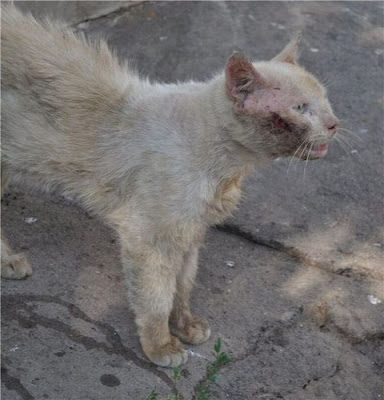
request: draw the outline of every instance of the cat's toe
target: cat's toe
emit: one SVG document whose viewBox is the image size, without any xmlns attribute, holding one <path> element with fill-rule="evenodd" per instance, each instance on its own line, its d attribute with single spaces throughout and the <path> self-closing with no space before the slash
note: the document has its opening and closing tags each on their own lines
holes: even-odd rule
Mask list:
<svg viewBox="0 0 384 400">
<path fill-rule="evenodd" d="M 192 316 L 187 320 L 185 321 L 182 328 L 175 326 L 171 326 L 171 332 L 176 336 L 183 342 L 187 344 L 197 345 L 206 342 L 209 338 L 211 334 L 211 330 L 208 322 L 204 319 L 200 317 L 196 316 Z"/>
<path fill-rule="evenodd" d="M 145 348 L 143 347 L 144 352 L 149 359 L 155 364 L 159 366 L 172 368 L 177 367 L 185 363 L 188 359 L 188 354 L 178 339 L 174 337 L 172 337 L 170 342 L 165 345 L 159 347 Z"/>
<path fill-rule="evenodd" d="M 2 260 L 1 267 L 1 277 L 5 279 L 14 279 L 18 280 L 27 278 L 28 276 L 32 275 L 32 268 L 24 254 L 17 254 L 7 257 Z"/>
</svg>

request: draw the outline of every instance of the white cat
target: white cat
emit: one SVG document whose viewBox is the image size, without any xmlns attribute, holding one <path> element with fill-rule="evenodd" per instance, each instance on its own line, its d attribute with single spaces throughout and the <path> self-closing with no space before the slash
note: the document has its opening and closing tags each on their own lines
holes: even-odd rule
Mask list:
<svg viewBox="0 0 384 400">
<path fill-rule="evenodd" d="M 192 82 L 171 85 L 153 84 L 140 78 L 126 66 L 120 65 L 103 42 L 92 43 L 53 22 L 38 23 L 33 17 L 24 15 L 12 7 L 3 7 L 2 14 L 2 186 L 9 181 L 56 190 L 76 198 L 89 210 L 101 217 L 118 232 L 130 303 L 134 311 L 143 351 L 154 363 L 164 366 L 176 366 L 186 361 L 187 355 L 180 342 L 196 344 L 206 341 L 210 335 L 208 322 L 190 313 L 189 299 L 197 268 L 198 250 L 208 226 L 223 221 L 233 210 L 239 198 L 242 178 L 257 166 L 279 157 L 295 155 L 304 159 L 321 158 L 326 154 L 329 142 L 337 131 L 339 121 L 333 114 L 324 89 L 316 79 L 296 63 L 298 38 L 289 43 L 285 49 L 271 61 L 253 63 L 238 52 L 229 58 L 225 72 L 206 82 Z M 31 274 L 31 269 L 24 255 L 14 254 L 4 242 L 2 252 L 2 277 L 19 279 Z"/>
</svg>

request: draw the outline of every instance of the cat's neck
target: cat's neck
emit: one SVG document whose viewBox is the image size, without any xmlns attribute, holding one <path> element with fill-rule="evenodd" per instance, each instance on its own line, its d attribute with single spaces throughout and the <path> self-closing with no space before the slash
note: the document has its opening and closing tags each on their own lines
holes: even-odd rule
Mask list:
<svg viewBox="0 0 384 400">
<path fill-rule="evenodd" d="M 261 145 L 259 151 L 251 151 L 242 145 L 239 139 L 243 135 L 249 135 L 245 128 L 234 115 L 232 102 L 226 94 L 224 74 L 222 74 L 205 83 L 192 83 L 175 87 L 175 93 L 182 93 L 174 106 L 181 111 L 172 115 L 188 130 L 188 134 L 194 136 L 194 144 L 198 149 L 197 154 L 201 167 L 204 167 L 220 178 L 229 179 L 240 174 L 246 175 L 255 168 L 269 162 L 270 158 L 265 153 Z M 257 137 L 257 124 L 254 124 L 255 133 Z"/>
</svg>

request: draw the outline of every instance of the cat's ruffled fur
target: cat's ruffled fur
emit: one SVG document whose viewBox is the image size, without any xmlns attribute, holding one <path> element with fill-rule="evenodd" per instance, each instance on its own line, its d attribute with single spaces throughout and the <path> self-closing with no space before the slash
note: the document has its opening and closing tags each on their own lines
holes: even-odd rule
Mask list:
<svg viewBox="0 0 384 400">
<path fill-rule="evenodd" d="M 4 186 L 8 181 L 56 190 L 73 197 L 116 229 L 120 237 L 123 268 L 126 278 L 130 303 L 134 311 L 143 349 L 148 358 L 159 365 L 176 366 L 185 361 L 187 356 L 178 338 L 187 343 L 200 344 L 209 338 L 210 330 L 207 321 L 190 313 L 189 298 L 197 270 L 198 250 L 208 226 L 222 221 L 231 214 L 239 199 L 242 179 L 256 167 L 277 157 L 293 155 L 302 146 L 301 158 L 319 158 L 325 154 L 328 142 L 337 129 L 337 120 L 333 114 L 324 89 L 315 78 L 296 63 L 297 39 L 293 40 L 276 58 L 268 62 L 252 63 L 242 54 L 236 53 L 228 60 L 226 71 L 207 81 L 165 85 L 141 79 L 128 67 L 120 64 L 103 42 L 92 43 L 53 22 L 38 23 L 33 17 L 23 15 L 11 6 L 2 11 L 2 181 Z M 3 241 L 2 262 L 2 277 L 18 279 L 30 275 L 31 269 L 23 255 L 14 255 Z"/>
</svg>

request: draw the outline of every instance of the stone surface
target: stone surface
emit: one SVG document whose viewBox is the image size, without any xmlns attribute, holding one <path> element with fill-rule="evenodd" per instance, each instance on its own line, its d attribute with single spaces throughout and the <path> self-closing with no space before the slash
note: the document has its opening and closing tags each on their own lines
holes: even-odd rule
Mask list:
<svg viewBox="0 0 384 400">
<path fill-rule="evenodd" d="M 361 139 L 349 135 L 353 147 L 345 151 L 335 143 L 324 160 L 307 164 L 295 162 L 289 168 L 289 160 L 280 160 L 256 172 L 245 184 L 245 198 L 234 218 L 218 230 L 212 228 L 200 257 L 200 269 L 193 297 L 193 309 L 210 321 L 213 333 L 209 343 L 192 348 L 189 362 L 182 369 L 183 378 L 179 384 L 185 399 L 193 399 L 195 386 L 204 379 L 215 340 L 222 337 L 224 349 L 233 357 L 212 389 L 218 399 L 258 400 L 380 400 L 384 399 L 384 297 L 382 256 L 383 240 L 382 132 L 383 124 L 382 50 L 383 7 L 381 3 L 265 2 L 166 2 L 141 4 L 76 26 L 87 34 L 105 36 L 121 58 L 129 58 L 144 75 L 167 82 L 191 78 L 204 79 L 223 67 L 227 56 L 240 47 L 256 59 L 270 58 L 283 47 L 290 33 L 304 28 L 301 61 L 308 69 L 332 82 L 329 91 L 336 113 Z M 68 200 L 55 195 L 31 194 L 22 188 L 11 187 L 2 201 L 3 229 L 13 248 L 26 252 L 35 272 L 27 281 L 2 281 L 2 396 L 6 399 L 93 400 L 120 399 L 145 400 L 154 388 L 162 400 L 172 391 L 171 371 L 151 365 L 141 353 L 131 311 L 128 307 L 119 262 L 119 250 L 114 233 Z M 373 305 L 370 296 L 382 302 Z"/>
</svg>

